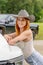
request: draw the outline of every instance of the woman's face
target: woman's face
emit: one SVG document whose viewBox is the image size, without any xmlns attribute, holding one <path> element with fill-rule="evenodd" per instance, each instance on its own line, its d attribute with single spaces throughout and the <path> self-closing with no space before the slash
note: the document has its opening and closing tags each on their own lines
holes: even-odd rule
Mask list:
<svg viewBox="0 0 43 65">
<path fill-rule="evenodd" d="M 25 18 L 20 18 L 22 17 L 18 18 L 17 19 L 17 23 L 19 27 L 19 28 L 23 28 L 26 24 L 26 22 Z"/>
</svg>

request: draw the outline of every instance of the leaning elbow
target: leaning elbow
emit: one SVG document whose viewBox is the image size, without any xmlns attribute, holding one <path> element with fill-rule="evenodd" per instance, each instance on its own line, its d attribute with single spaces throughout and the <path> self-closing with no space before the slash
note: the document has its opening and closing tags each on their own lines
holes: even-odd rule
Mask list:
<svg viewBox="0 0 43 65">
<path fill-rule="evenodd" d="M 19 39 L 19 41 L 23 41 L 23 39 Z"/>
</svg>

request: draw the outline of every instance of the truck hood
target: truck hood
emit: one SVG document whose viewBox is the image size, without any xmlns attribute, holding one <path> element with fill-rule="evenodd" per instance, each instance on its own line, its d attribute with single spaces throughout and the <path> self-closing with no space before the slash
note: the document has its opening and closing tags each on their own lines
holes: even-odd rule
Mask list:
<svg viewBox="0 0 43 65">
<path fill-rule="evenodd" d="M 0 61 L 5 60 L 7 60 L 15 58 L 20 56 L 23 55 L 23 54 L 20 48 L 16 46 L 12 46 L 8 45 L 7 41 L 6 40 L 2 35 L 1 33 L 0 35 Z"/>
</svg>

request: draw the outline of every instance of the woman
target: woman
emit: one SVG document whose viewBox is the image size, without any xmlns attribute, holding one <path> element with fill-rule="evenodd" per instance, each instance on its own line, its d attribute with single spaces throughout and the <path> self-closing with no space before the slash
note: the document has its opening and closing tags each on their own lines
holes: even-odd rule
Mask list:
<svg viewBox="0 0 43 65">
<path fill-rule="evenodd" d="M 32 32 L 30 28 L 30 22 L 31 18 L 30 20 L 28 13 L 24 10 L 21 10 L 18 15 L 17 17 L 16 15 L 17 21 L 16 19 L 16 24 L 15 29 L 16 27 L 16 32 L 12 33 L 13 34 L 8 34 L 4 36 L 6 39 L 9 45 L 15 45 L 19 46 L 22 50 L 24 55 L 24 57 L 28 64 L 29 63 L 31 65 L 43 65 L 43 57 L 34 49 L 33 44 L 33 36 Z"/>
</svg>

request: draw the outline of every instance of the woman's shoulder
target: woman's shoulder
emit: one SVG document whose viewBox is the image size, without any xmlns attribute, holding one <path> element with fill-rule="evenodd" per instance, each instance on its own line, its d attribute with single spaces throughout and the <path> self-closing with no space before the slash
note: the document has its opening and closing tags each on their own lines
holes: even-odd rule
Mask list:
<svg viewBox="0 0 43 65">
<path fill-rule="evenodd" d="M 29 30 L 25 30 L 27 31 L 25 32 L 32 33 L 32 30 L 30 29 Z"/>
<path fill-rule="evenodd" d="M 32 34 L 32 33 L 31 29 L 24 31 L 25 34 Z"/>
</svg>

